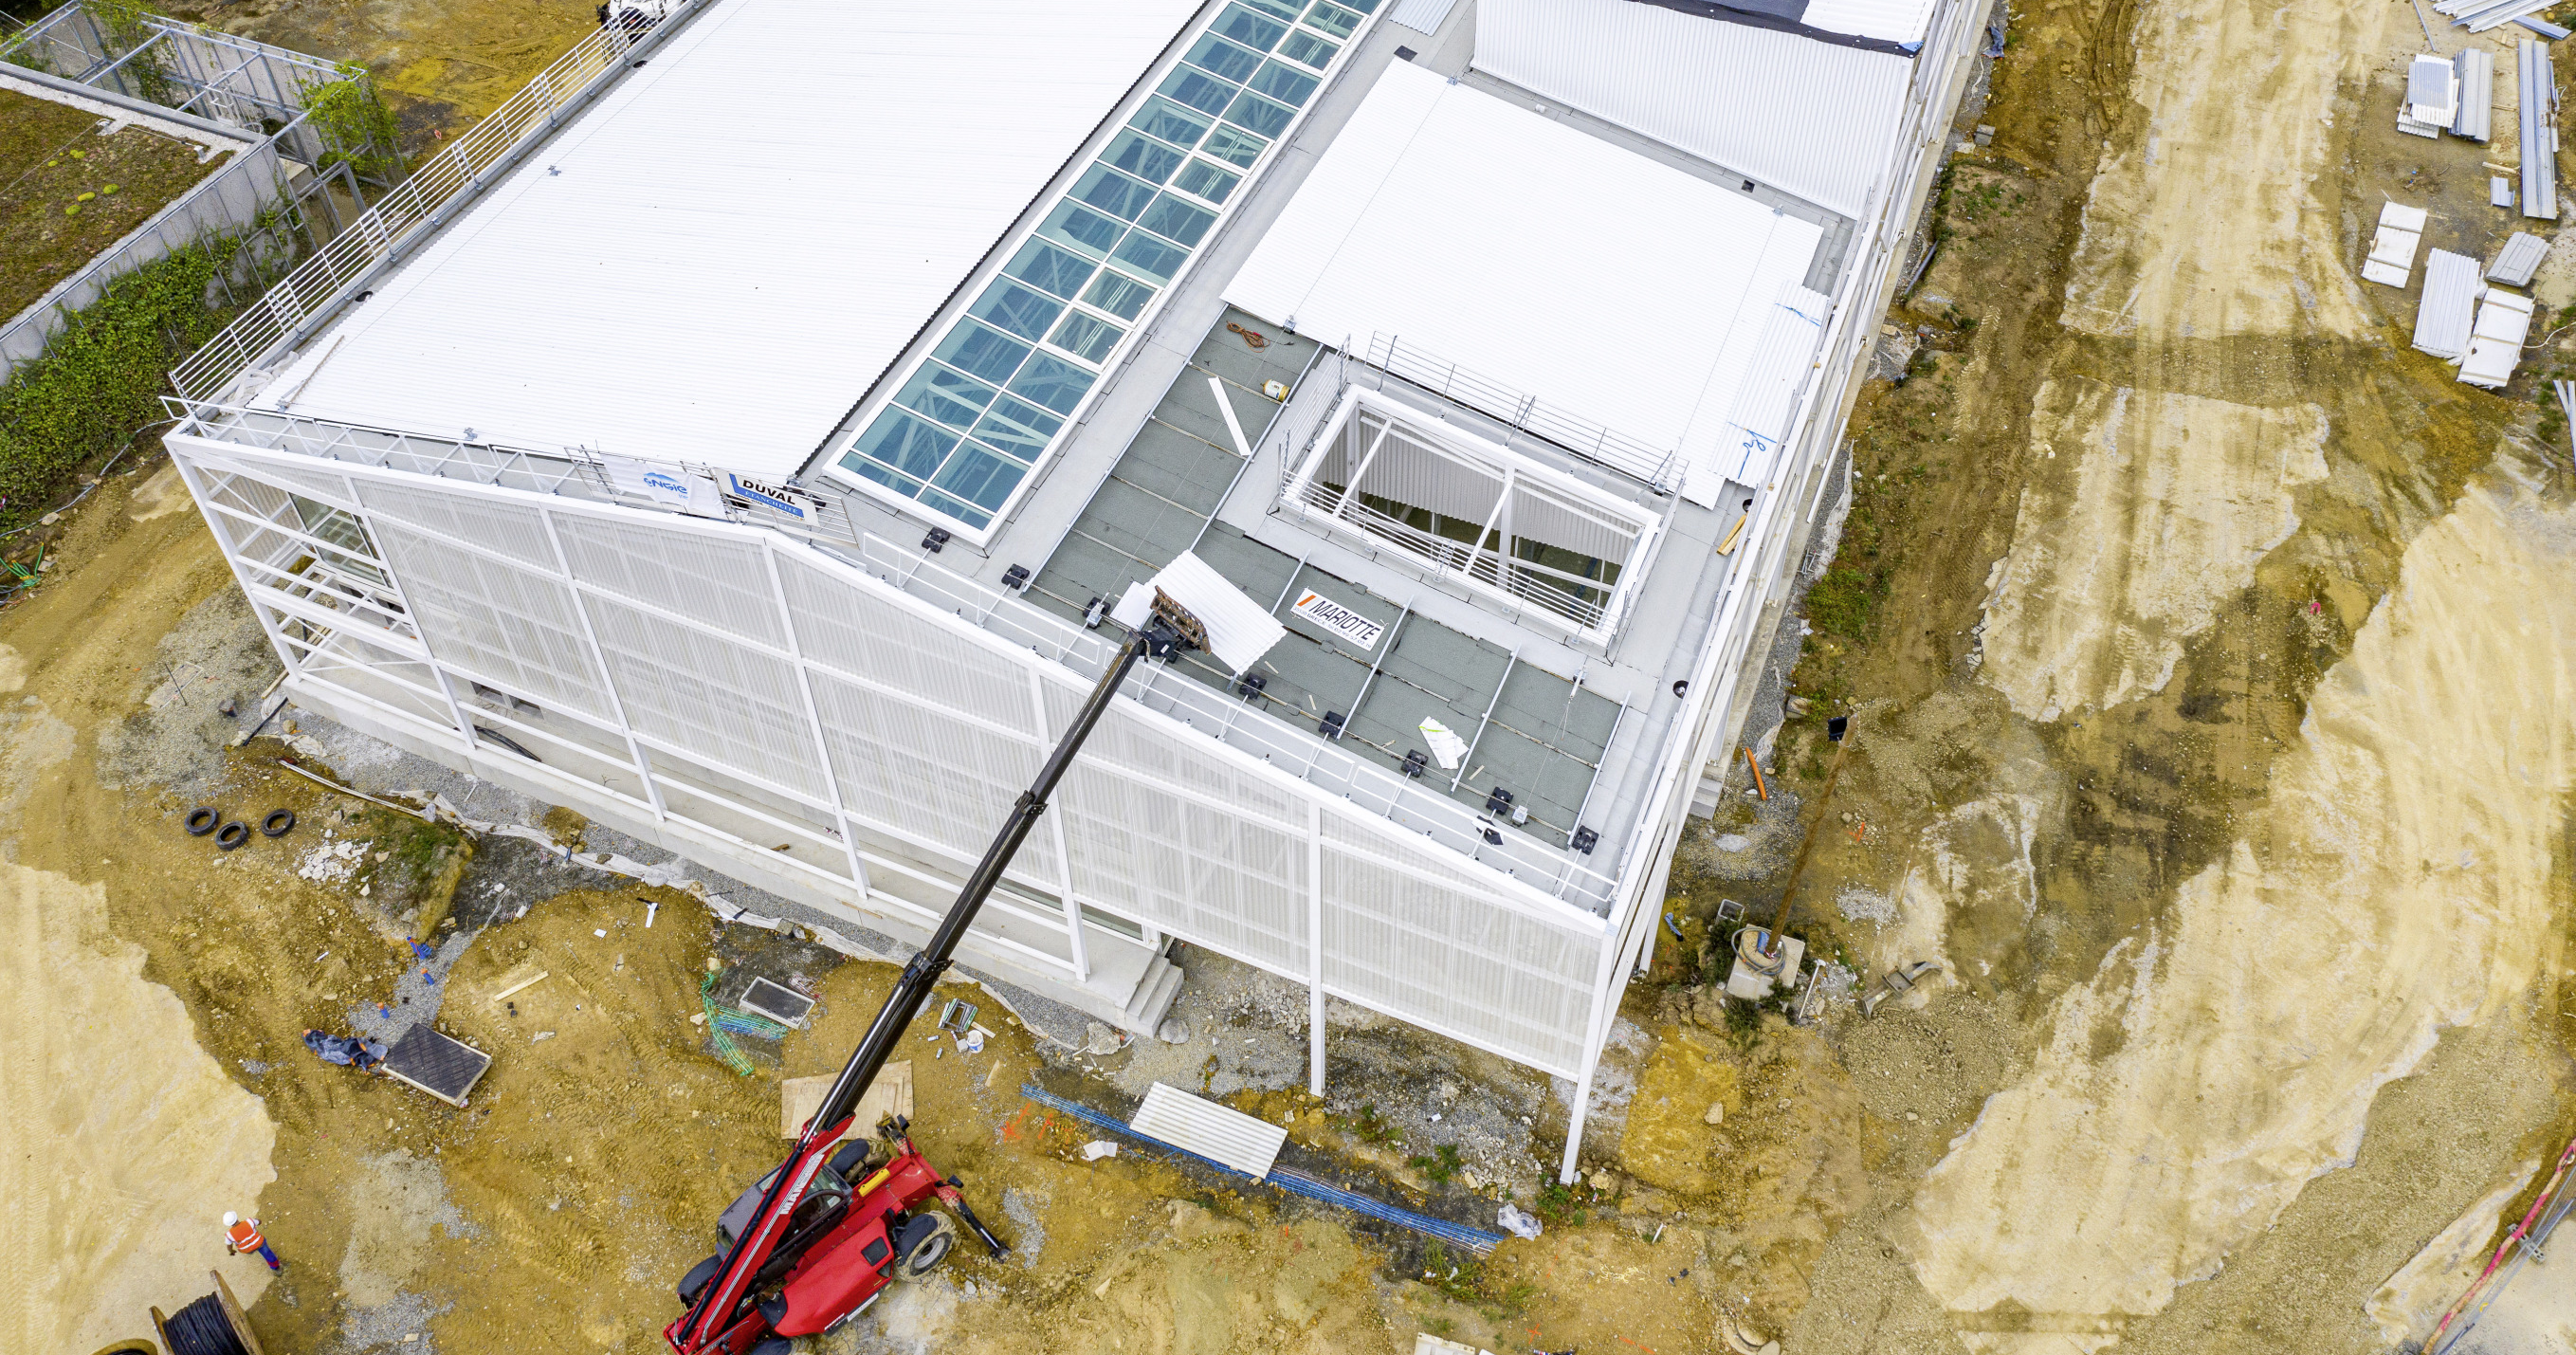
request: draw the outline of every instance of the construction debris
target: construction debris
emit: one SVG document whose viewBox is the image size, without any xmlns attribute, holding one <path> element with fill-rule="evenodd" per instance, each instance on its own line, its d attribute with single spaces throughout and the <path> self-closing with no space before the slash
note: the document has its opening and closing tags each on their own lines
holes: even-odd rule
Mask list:
<svg viewBox="0 0 2576 1355">
<path fill-rule="evenodd" d="M 2452 59 L 2455 75 L 2454 86 L 2457 91 L 2457 109 L 2448 127 L 2452 134 L 2482 144 L 2490 141 L 2493 101 L 2494 73 L 2493 53 L 2483 48 L 2471 47 L 2456 53 Z"/>
<path fill-rule="evenodd" d="M 2457 361 L 2465 355 L 2470 343 L 2476 300 L 2485 291 L 2475 259 L 2438 249 L 2428 252 L 2423 296 L 2418 310 L 2412 345 L 2418 350 L 2446 360 Z"/>
<path fill-rule="evenodd" d="M 2391 201 L 2383 207 L 2370 253 L 2361 270 L 2367 280 L 2402 289 L 2409 285 L 2416 251 L 2428 219 L 2426 209 L 2406 206 Z"/>
<path fill-rule="evenodd" d="M 2491 389 L 2500 389 L 2511 379 L 2531 324 L 2535 303 L 2527 296 L 2490 289 L 2479 309 L 2474 333 L 2457 380 Z"/>
<path fill-rule="evenodd" d="M 2458 114 L 2460 87 L 2459 73 L 2451 62 L 2431 54 L 2417 54 L 2409 66 L 2406 100 L 2398 111 L 2397 128 L 2402 132 L 2428 138 L 2437 138 L 2452 125 Z"/>
<path fill-rule="evenodd" d="M 2529 287 L 2549 248 L 2549 241 L 2542 237 L 2517 231 L 2506 242 L 2484 274 L 2488 280 L 2516 287 Z"/>
<path fill-rule="evenodd" d="M 2519 140 L 2522 212 L 2527 218 L 2558 220 L 2556 175 L 2558 95 L 2547 42 L 2522 38 L 2517 45 Z"/>
</svg>

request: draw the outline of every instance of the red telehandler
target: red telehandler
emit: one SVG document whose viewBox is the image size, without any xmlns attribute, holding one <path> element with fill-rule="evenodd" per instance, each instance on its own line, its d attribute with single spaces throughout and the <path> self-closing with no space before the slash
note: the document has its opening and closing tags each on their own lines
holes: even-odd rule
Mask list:
<svg viewBox="0 0 2576 1355">
<path fill-rule="evenodd" d="M 1015 807 L 927 945 L 911 959 L 877 1017 L 780 1167 L 743 1193 L 719 1223 L 728 1247 L 696 1266 L 677 1288 L 689 1310 L 663 1332 L 675 1355 L 786 1355 L 792 1337 L 824 1332 L 859 1315 L 896 1279 L 924 1276 L 944 1261 L 957 1236 L 943 1205 L 966 1223 L 997 1257 L 1007 1250 L 964 1202 L 957 1177 L 944 1177 L 912 1144 L 903 1120 L 886 1120 L 881 1140 L 854 1139 L 834 1154 L 863 1095 L 933 991 L 965 930 L 1044 811 L 1048 797 L 1103 714 L 1121 682 L 1140 658 L 1168 659 L 1181 648 L 1206 648 L 1206 631 L 1188 610 L 1158 589 L 1151 618 L 1115 655 L 1075 720 Z"/>
</svg>

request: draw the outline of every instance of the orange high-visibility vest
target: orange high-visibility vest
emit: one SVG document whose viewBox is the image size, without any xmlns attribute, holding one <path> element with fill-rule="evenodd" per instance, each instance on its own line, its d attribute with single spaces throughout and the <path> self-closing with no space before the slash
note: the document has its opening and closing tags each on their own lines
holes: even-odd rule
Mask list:
<svg viewBox="0 0 2576 1355">
<path fill-rule="evenodd" d="M 228 1228 L 228 1241 L 237 1252 L 244 1254 L 254 1253 L 265 1244 L 264 1238 L 253 1225 L 253 1221 L 239 1221 Z"/>
</svg>

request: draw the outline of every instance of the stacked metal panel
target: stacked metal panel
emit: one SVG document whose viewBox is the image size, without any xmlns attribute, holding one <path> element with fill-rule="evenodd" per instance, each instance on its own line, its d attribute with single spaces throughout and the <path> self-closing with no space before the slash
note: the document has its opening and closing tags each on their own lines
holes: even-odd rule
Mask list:
<svg viewBox="0 0 2576 1355">
<path fill-rule="evenodd" d="M 2454 55 L 2453 60 L 2459 94 L 2456 113 L 2448 129 L 2455 135 L 2484 144 L 2490 139 L 2492 115 L 2494 72 L 2493 54 L 2482 48 L 2467 48 Z"/>
<path fill-rule="evenodd" d="M 2558 98 L 2547 43 L 2525 38 L 2518 42 L 2517 57 L 2520 167 L 2522 212 L 2528 218 L 2558 220 L 2556 172 Z"/>
<path fill-rule="evenodd" d="M 2474 33 L 2483 32 L 2549 8 L 2553 0 L 2442 0 L 2434 6 L 2436 11 L 2452 17 L 2455 25 L 2463 27 Z"/>
<path fill-rule="evenodd" d="M 2458 77 L 2453 63 L 2431 55 L 2416 55 L 2410 63 L 2406 99 L 2400 110 L 2397 124 L 2399 131 L 2435 139 L 2456 119 L 2458 102 Z"/>
<path fill-rule="evenodd" d="M 2500 389 L 2511 379 L 2532 321 L 2534 303 L 2531 298 L 2512 293 L 2490 290 L 2480 307 L 2467 354 L 2463 358 L 2458 381 L 2492 389 Z"/>
<path fill-rule="evenodd" d="M 2517 287 L 2528 287 L 2549 249 L 2549 242 L 2541 237 L 2517 231 L 2499 251 L 2486 273 L 2489 280 Z"/>
<path fill-rule="evenodd" d="M 2367 280 L 2402 289 L 2409 285 L 2415 253 L 2428 218 L 2426 210 L 2390 202 L 2384 205 L 2370 252 L 2361 269 L 2363 277 Z"/>
<path fill-rule="evenodd" d="M 2424 292 L 2419 306 L 2412 347 L 2445 360 L 2457 360 L 2466 353 L 2471 339 L 2476 298 L 2484 289 L 2475 259 L 2436 248 L 2427 255 Z"/>
</svg>

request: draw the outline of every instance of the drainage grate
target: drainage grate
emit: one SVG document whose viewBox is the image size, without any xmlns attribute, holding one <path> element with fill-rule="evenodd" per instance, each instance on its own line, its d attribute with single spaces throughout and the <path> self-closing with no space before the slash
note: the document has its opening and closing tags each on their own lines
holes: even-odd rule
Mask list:
<svg viewBox="0 0 2576 1355">
<path fill-rule="evenodd" d="M 382 1068 L 389 1075 L 453 1106 L 464 1107 L 467 1094 L 489 1067 L 492 1056 L 441 1034 L 427 1025 L 414 1026 L 392 1046 Z"/>
<path fill-rule="evenodd" d="M 792 1027 L 802 1028 L 815 1003 L 813 999 L 764 978 L 755 978 L 737 1004 L 745 1010 Z"/>
</svg>

